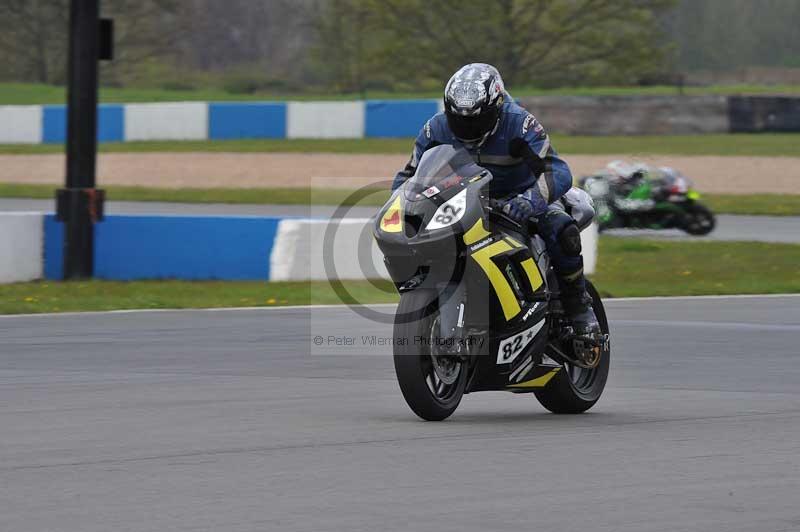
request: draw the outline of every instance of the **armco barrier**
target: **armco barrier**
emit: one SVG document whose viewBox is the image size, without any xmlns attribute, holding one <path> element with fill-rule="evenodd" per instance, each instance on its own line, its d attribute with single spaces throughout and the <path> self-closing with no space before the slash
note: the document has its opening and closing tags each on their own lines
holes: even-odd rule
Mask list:
<svg viewBox="0 0 800 532">
<path fill-rule="evenodd" d="M 188 140 L 258 138 L 329 138 L 408 137 L 416 135 L 429 117 L 442 109 L 441 99 L 425 100 L 374 100 L 367 101 L 211 103 L 197 102 L 124 104 L 101 104 L 98 116 L 98 138 L 103 141 Z M 689 134 L 774 131 L 800 132 L 800 97 L 742 96 L 543 96 L 522 98 L 521 103 L 531 109 L 551 133 L 601 135 Z M 66 112 L 64 106 L 0 106 L 0 143 L 64 142 L 66 129 Z"/>
<path fill-rule="evenodd" d="M 581 135 L 646 135 L 726 133 L 730 131 L 727 97 L 723 96 L 541 96 L 521 98 L 520 103 L 532 111 L 550 132 Z M 796 125 L 800 131 L 800 122 Z"/>
<path fill-rule="evenodd" d="M 23 282 L 42 278 L 43 256 L 43 215 L 39 213 L 0 213 L 0 283 Z"/>
<path fill-rule="evenodd" d="M 776 97 L 764 96 L 756 97 L 740 96 L 728 98 L 728 105 L 729 117 L 732 132 L 741 133 L 776 132 L 795 132 L 800 131 L 800 98 L 794 97 Z"/>
</svg>

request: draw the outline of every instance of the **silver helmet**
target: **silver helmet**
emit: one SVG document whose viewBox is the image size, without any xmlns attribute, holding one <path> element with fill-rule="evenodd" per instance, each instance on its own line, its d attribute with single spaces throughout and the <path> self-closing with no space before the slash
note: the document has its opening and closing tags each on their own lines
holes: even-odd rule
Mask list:
<svg viewBox="0 0 800 532">
<path fill-rule="evenodd" d="M 471 63 L 460 68 L 449 80 L 444 91 L 444 111 L 450 128 L 457 139 L 469 146 L 481 146 L 496 128 L 499 121 L 501 108 L 507 94 L 501 77 L 496 67 L 483 63 Z"/>
</svg>

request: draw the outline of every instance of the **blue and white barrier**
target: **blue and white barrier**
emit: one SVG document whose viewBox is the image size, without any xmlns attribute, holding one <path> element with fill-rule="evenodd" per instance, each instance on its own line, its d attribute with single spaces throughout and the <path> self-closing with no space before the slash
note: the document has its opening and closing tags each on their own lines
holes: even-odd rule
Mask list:
<svg viewBox="0 0 800 532">
<path fill-rule="evenodd" d="M 369 219 L 348 218 L 336 221 L 332 228 L 330 220 L 284 219 L 280 221 L 270 257 L 270 280 L 277 281 L 302 280 L 325 280 L 330 278 L 347 280 L 389 278 L 381 253 L 372 236 L 373 221 Z M 595 223 L 581 233 L 585 273 L 590 274 L 595 272 L 597 257 L 598 231 Z"/>
<path fill-rule="evenodd" d="M 124 106 L 119 104 L 103 104 L 98 107 L 97 126 L 97 137 L 100 142 L 121 142 L 124 138 Z M 41 138 L 43 143 L 65 143 L 67 134 L 67 116 L 66 107 L 61 105 L 48 105 L 43 107 L 42 111 Z"/>
<path fill-rule="evenodd" d="M 165 140 L 204 140 L 208 138 L 208 104 L 201 102 L 179 102 L 177 103 L 151 103 L 129 104 L 124 106 L 124 141 Z"/>
<path fill-rule="evenodd" d="M 428 118 L 442 109 L 442 99 L 303 102 L 188 102 L 121 104 L 102 104 L 98 114 L 98 137 L 101 141 L 210 140 L 283 138 L 349 138 L 406 137 L 415 136 Z M 563 134 L 620 135 L 704 134 L 738 132 L 800 132 L 800 97 L 785 96 L 631 95 L 627 96 L 541 96 L 520 98 L 520 103 L 533 111 L 550 132 Z M 62 104 L 41 106 L 0 106 L 0 143 L 64 143 L 66 131 L 66 110 Z"/>
<path fill-rule="evenodd" d="M 360 138 L 364 137 L 365 102 L 288 102 L 287 107 L 287 117 L 286 126 L 288 138 Z"/>
<path fill-rule="evenodd" d="M 219 216 L 132 216 L 109 216 L 96 227 L 95 274 L 100 279 L 123 280 L 175 278 L 179 279 L 260 280 L 284 281 L 301 280 L 388 278 L 380 253 L 371 235 L 371 221 L 367 219 L 347 219 L 339 221 L 333 231 L 329 220 L 319 219 Z M 0 283 L 17 282 L 43 278 L 57 280 L 63 278 L 63 226 L 52 214 L 30 213 L 0 213 Z M 586 272 L 593 273 L 596 263 L 597 233 L 594 227 L 582 232 Z M 333 237 L 328 246 L 328 254 L 324 255 L 326 237 Z"/>
<path fill-rule="evenodd" d="M 425 121 L 442 107 L 436 100 L 386 100 L 382 101 L 279 102 L 183 102 L 161 103 L 105 104 L 99 105 L 98 120 L 98 139 L 102 142 L 173 140 L 226 140 L 235 139 L 407 137 L 416 136 Z M 25 143 L 65 143 L 67 123 L 66 107 L 62 105 L 39 106 L 0 106 L 0 144 Z"/>
<path fill-rule="evenodd" d="M 428 119 L 439 111 L 443 104 L 441 100 L 384 100 L 380 101 L 366 101 L 365 137 L 415 137 Z"/>
<path fill-rule="evenodd" d="M 351 218 L 340 220 L 235 216 L 182 216 L 114 215 L 95 225 L 95 274 L 97 278 L 112 280 L 158 279 L 299 281 L 304 280 L 388 278 L 381 254 L 372 237 L 372 220 Z M 41 279 L 59 280 L 63 278 L 63 249 L 64 227 L 52 214 L 32 213 L 2 213 L 0 217 L 0 282 L 5 283 Z M 597 232 L 594 226 L 582 233 L 586 273 L 594 273 L 597 253 Z"/>
<path fill-rule="evenodd" d="M 208 118 L 208 138 L 218 140 L 225 140 L 247 138 L 285 138 L 287 134 L 287 105 L 280 103 L 210 103 Z"/>
<path fill-rule="evenodd" d="M 330 219 L 284 219 L 280 221 L 270 256 L 270 281 L 308 280 L 385 278 L 389 278 L 381 253 L 372 236 L 372 221 L 368 219 L 347 218 L 339 220 L 332 227 Z M 326 237 L 330 237 L 330 241 L 326 243 Z"/>
<path fill-rule="evenodd" d="M 171 278 L 193 280 L 215 279 L 224 280 L 270 280 L 270 255 L 280 219 L 266 217 L 226 216 L 171 216 L 117 215 L 107 217 L 95 226 L 95 276 L 102 279 L 117 280 L 158 279 Z M 63 279 L 63 224 L 57 221 L 53 215 L 47 214 L 44 221 L 44 276 L 49 279 Z"/>
<path fill-rule="evenodd" d="M 7 143 L 34 144 L 43 142 L 43 110 L 42 106 L 0 106 L 0 143 Z"/>
<path fill-rule="evenodd" d="M 43 242 L 44 238 L 43 223 L 43 215 L 39 213 L 0 213 L 0 283 L 22 282 L 40 279 L 43 273 Z"/>
</svg>

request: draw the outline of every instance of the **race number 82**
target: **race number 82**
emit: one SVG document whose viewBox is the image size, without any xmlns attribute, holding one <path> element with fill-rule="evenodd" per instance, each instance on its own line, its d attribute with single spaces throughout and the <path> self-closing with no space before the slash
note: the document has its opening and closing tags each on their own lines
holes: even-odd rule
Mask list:
<svg viewBox="0 0 800 532">
<path fill-rule="evenodd" d="M 438 223 L 447 225 L 451 223 L 456 216 L 461 212 L 461 208 L 446 204 L 442 207 L 442 212 L 437 215 L 434 219 Z"/>
</svg>

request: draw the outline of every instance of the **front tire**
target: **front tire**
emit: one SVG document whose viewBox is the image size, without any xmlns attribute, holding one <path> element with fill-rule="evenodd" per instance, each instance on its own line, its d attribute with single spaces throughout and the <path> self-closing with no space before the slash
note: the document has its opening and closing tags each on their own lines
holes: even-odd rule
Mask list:
<svg viewBox="0 0 800 532">
<path fill-rule="evenodd" d="M 610 356 L 611 352 L 610 347 L 602 352 L 598 366 L 592 369 L 584 369 L 568 364 L 564 364 L 561 369 L 545 388 L 534 392 L 537 399 L 549 411 L 556 414 L 578 414 L 589 410 L 600 398 L 606 384 L 610 367 Z M 608 322 L 600 296 L 593 285 L 587 281 L 587 291 L 592 298 L 592 306 L 601 328 L 602 333 L 609 334 Z"/>
<path fill-rule="evenodd" d="M 436 356 L 431 342 L 420 342 L 419 339 L 432 339 L 432 335 L 438 335 L 438 302 L 435 291 L 418 289 L 401 294 L 394 327 L 394 364 L 399 385 L 405 399 L 410 408 L 421 418 L 428 421 L 441 421 L 450 416 L 457 408 L 463 396 L 467 378 L 466 364 L 452 357 Z M 444 375 L 442 371 L 450 371 Z"/>
<path fill-rule="evenodd" d="M 686 211 L 683 216 L 682 228 L 689 234 L 695 236 L 703 236 L 709 234 L 715 227 L 715 218 L 713 214 L 708 208 L 701 204 L 697 203 L 690 203 L 687 207 Z"/>
</svg>

